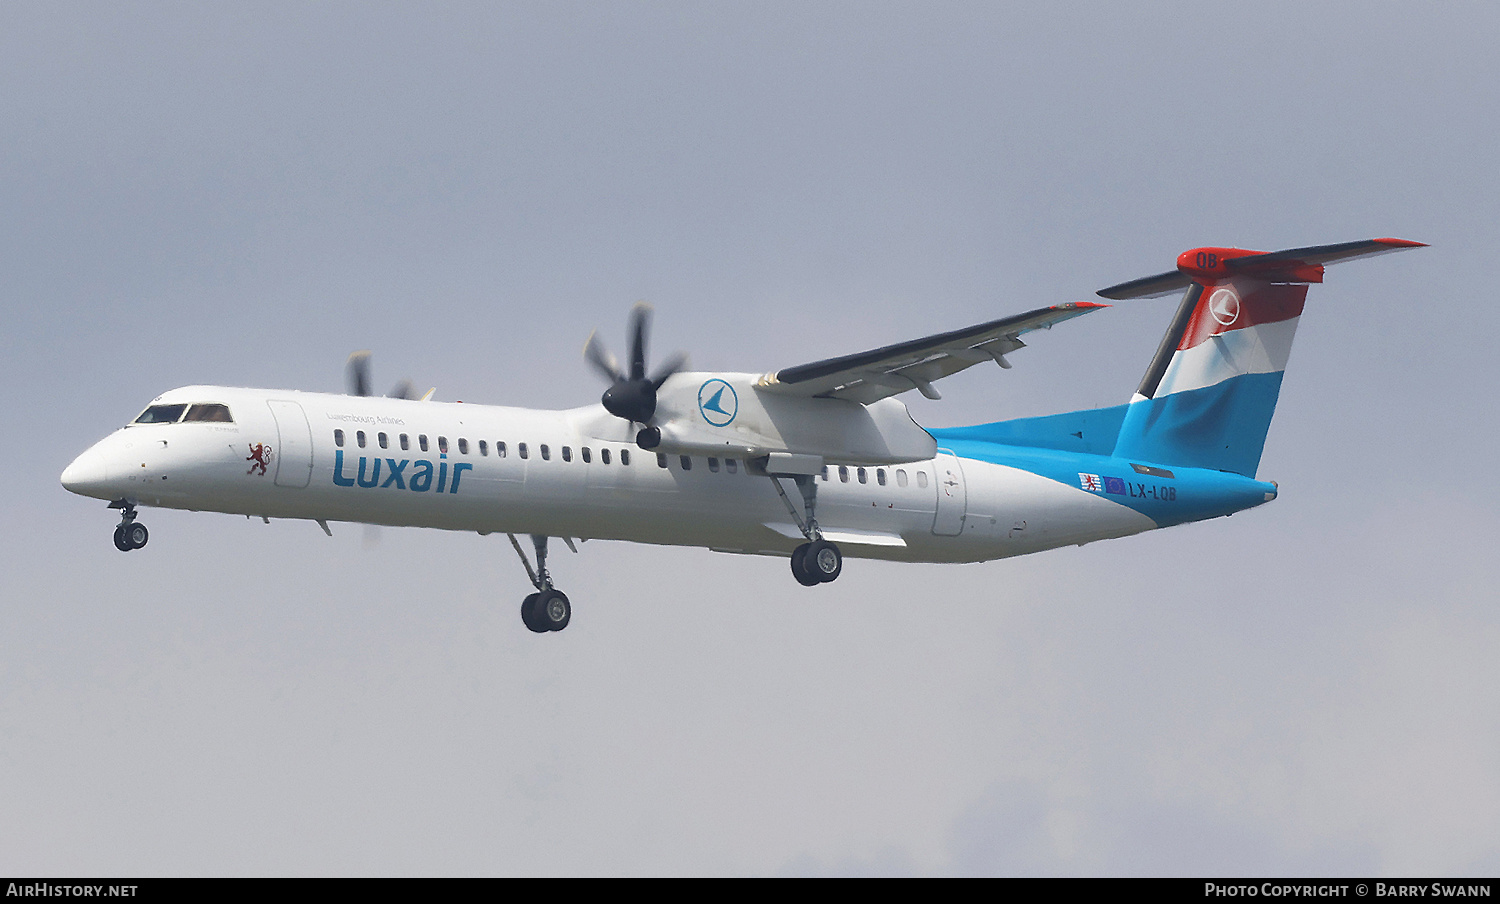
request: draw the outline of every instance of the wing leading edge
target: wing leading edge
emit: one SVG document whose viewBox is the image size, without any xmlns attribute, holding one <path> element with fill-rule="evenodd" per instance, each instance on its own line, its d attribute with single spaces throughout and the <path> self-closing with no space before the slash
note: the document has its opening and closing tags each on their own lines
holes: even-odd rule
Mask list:
<svg viewBox="0 0 1500 904">
<path fill-rule="evenodd" d="M 763 376 L 757 385 L 762 390 L 793 395 L 842 399 L 867 404 L 914 388 L 933 400 L 941 397 L 931 383 L 978 363 L 993 361 L 1006 369 L 1011 366 L 1004 355 L 1026 346 L 1020 336 L 1109 306 L 1091 302 L 1079 302 L 1056 305 L 1022 314 L 876 349 L 787 368 Z"/>
</svg>

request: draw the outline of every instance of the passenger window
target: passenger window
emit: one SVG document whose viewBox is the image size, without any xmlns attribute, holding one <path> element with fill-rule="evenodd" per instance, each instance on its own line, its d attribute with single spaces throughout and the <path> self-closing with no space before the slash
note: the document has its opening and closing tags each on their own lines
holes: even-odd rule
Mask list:
<svg viewBox="0 0 1500 904">
<path fill-rule="evenodd" d="M 524 443 L 518 443 L 518 454 L 521 459 L 529 459 L 528 447 L 527 444 L 523 442 Z"/>
<path fill-rule="evenodd" d="M 916 474 L 917 486 L 924 489 L 928 484 L 928 480 L 925 471 L 918 471 Z"/>
<path fill-rule="evenodd" d="M 679 456 L 682 469 L 685 471 L 691 470 L 692 464 L 692 460 L 690 456 L 684 455 Z"/>
<path fill-rule="evenodd" d="M 589 447 L 581 447 L 581 456 L 583 463 L 587 464 L 592 462 L 592 454 Z"/>
<path fill-rule="evenodd" d="M 226 405 L 215 403 L 198 403 L 191 405 L 184 419 L 185 422 L 217 422 L 232 423 L 233 420 Z"/>
<path fill-rule="evenodd" d="M 388 449 L 388 437 L 386 433 L 380 432 L 377 437 L 379 447 L 382 449 Z"/>
<path fill-rule="evenodd" d="M 601 449 L 601 463 L 608 466 L 611 462 L 611 451 L 607 448 Z"/>
<path fill-rule="evenodd" d="M 421 452 L 428 452 L 428 437 L 424 434 L 418 436 L 418 445 Z"/>
<path fill-rule="evenodd" d="M 356 431 L 356 443 L 359 448 L 366 448 L 366 436 L 364 431 Z"/>
<path fill-rule="evenodd" d="M 440 453 L 446 454 L 449 450 L 447 437 L 442 436 L 438 436 L 438 446 Z"/>
<path fill-rule="evenodd" d="M 667 456 L 662 453 L 657 453 L 657 461 L 660 468 L 665 469 L 668 467 L 667 462 Z M 622 456 L 624 453 L 622 449 Z"/>
<path fill-rule="evenodd" d="M 149 407 L 135 420 L 135 424 L 175 423 L 182 415 L 187 406 L 183 403 L 173 405 L 157 405 Z"/>
<path fill-rule="evenodd" d="M 896 474 L 897 483 L 899 487 L 904 488 L 908 485 L 908 480 L 907 473 L 902 469 L 897 469 Z"/>
<path fill-rule="evenodd" d="M 469 445 L 466 438 L 459 438 L 458 443 L 458 449 L 460 453 L 467 455 L 469 451 Z"/>
<path fill-rule="evenodd" d="M 481 439 L 478 443 L 479 452 L 481 456 L 488 456 L 488 448 L 487 441 Z"/>
<path fill-rule="evenodd" d="M 821 470 L 821 479 L 825 482 L 829 480 L 829 467 L 825 465 Z"/>
<path fill-rule="evenodd" d="M 887 482 L 886 471 L 882 468 L 876 470 L 877 482 L 880 486 L 886 486 Z"/>
<path fill-rule="evenodd" d="M 405 434 L 401 434 L 399 437 L 399 446 L 402 451 L 408 451 L 410 447 L 409 437 Z"/>
<path fill-rule="evenodd" d="M 737 473 L 737 460 L 733 459 L 726 459 L 724 463 L 726 471 L 731 474 Z"/>
<path fill-rule="evenodd" d="M 340 429 L 336 429 L 334 432 L 335 445 L 340 448 L 344 446 L 345 439 L 344 432 Z"/>
<path fill-rule="evenodd" d="M 840 482 L 845 483 L 849 483 L 849 471 L 847 466 L 839 466 L 838 470 Z"/>
<path fill-rule="evenodd" d="M 571 447 L 566 445 L 561 448 L 561 457 L 564 462 L 571 462 L 572 458 L 572 452 Z"/>
<path fill-rule="evenodd" d="M 867 484 L 867 471 L 864 467 L 857 468 L 857 479 L 860 484 Z"/>
<path fill-rule="evenodd" d="M 499 458 L 505 458 L 507 455 L 506 443 L 502 441 L 498 441 L 495 445 L 496 455 Z"/>
<path fill-rule="evenodd" d="M 546 444 L 541 444 L 539 447 L 540 455 L 543 461 L 550 460 L 550 447 Z"/>
<path fill-rule="evenodd" d="M 708 467 L 711 472 L 717 473 L 719 470 L 719 461 L 715 456 L 707 458 Z"/>
<path fill-rule="evenodd" d="M 621 449 L 619 456 L 619 461 L 622 466 L 629 466 L 630 462 L 630 452 L 626 449 Z"/>
</svg>

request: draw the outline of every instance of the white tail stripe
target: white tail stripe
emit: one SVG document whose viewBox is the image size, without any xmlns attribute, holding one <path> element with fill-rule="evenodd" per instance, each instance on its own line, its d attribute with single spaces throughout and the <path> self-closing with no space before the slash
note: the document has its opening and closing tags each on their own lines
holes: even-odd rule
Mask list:
<svg viewBox="0 0 1500 904">
<path fill-rule="evenodd" d="M 1256 373 L 1277 373 L 1285 370 L 1299 317 L 1287 320 L 1224 332 L 1190 348 L 1176 351 L 1154 397 L 1213 386 L 1237 375 Z"/>
</svg>

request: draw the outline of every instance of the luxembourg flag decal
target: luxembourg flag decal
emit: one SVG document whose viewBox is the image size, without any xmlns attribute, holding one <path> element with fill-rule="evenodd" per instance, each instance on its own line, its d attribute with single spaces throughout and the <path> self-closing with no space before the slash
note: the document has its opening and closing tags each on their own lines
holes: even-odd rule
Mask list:
<svg viewBox="0 0 1500 904">
<path fill-rule="evenodd" d="M 1090 492 L 1099 493 L 1103 493 L 1103 483 L 1100 476 L 1095 474 L 1080 473 L 1079 476 L 1081 488 Z"/>
</svg>

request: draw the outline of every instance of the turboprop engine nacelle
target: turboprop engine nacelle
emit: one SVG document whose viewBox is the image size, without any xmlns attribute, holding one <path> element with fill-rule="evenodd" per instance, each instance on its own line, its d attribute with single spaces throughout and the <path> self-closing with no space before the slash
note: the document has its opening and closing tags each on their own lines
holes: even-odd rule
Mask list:
<svg viewBox="0 0 1500 904">
<path fill-rule="evenodd" d="M 755 387 L 758 374 L 676 373 L 659 389 L 653 426 L 659 431 L 660 440 L 648 448 L 659 453 L 754 458 L 775 454 L 814 455 L 827 461 L 860 465 L 884 465 L 931 459 L 936 451 L 936 441 L 912 419 L 905 405 L 893 397 L 866 404 L 842 400 L 763 392 Z"/>
</svg>

